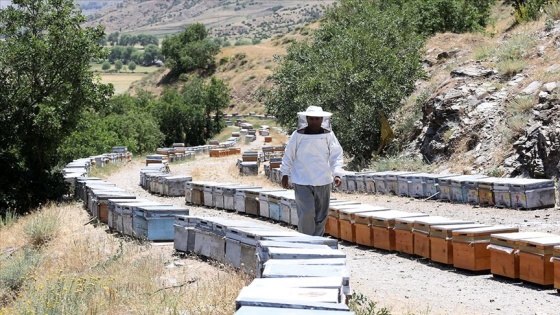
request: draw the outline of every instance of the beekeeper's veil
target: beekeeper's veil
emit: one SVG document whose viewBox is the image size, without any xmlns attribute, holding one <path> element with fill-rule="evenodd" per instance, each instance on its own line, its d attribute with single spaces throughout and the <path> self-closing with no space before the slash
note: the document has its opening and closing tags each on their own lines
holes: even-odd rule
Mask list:
<svg viewBox="0 0 560 315">
<path fill-rule="evenodd" d="M 331 120 L 332 113 L 323 111 L 321 107 L 317 106 L 309 106 L 305 112 L 297 112 L 298 119 L 298 123 L 297 130 L 304 128 L 308 126 L 306 116 L 318 117 L 323 117 L 323 121 L 321 127 L 327 130 L 332 131 Z"/>
</svg>

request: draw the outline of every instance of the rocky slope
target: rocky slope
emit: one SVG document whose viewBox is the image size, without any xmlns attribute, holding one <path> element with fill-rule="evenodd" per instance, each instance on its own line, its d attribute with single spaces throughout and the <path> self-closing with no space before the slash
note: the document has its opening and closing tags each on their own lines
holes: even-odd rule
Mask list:
<svg viewBox="0 0 560 315">
<path fill-rule="evenodd" d="M 422 93 L 430 95 L 420 104 L 422 112 L 421 118 L 415 122 L 410 143 L 405 147 L 408 156 L 421 156 L 424 160 L 439 164 L 438 170 L 467 173 L 482 173 L 495 176 L 515 176 L 539 178 L 557 177 L 559 171 L 560 129 L 558 91 L 558 82 L 560 78 L 560 63 L 558 49 L 560 38 L 560 24 L 539 22 L 529 27 L 519 27 L 494 39 L 480 37 L 469 45 L 464 36 L 455 48 L 443 47 L 428 49 L 424 63 L 428 76 L 427 82 L 420 82 L 416 96 Z M 441 42 L 453 43 L 457 36 L 452 34 L 440 34 L 430 41 L 434 43 Z"/>
</svg>

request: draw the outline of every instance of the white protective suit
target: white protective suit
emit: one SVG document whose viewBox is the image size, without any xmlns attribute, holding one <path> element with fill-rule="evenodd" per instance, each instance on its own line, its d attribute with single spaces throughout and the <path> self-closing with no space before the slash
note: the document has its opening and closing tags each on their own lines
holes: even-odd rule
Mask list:
<svg viewBox="0 0 560 315">
<path fill-rule="evenodd" d="M 295 184 L 317 186 L 326 185 L 332 183 L 334 176 L 339 176 L 343 172 L 343 151 L 336 137 L 332 131 L 320 134 L 304 134 L 295 130 L 291 136 L 285 149 L 280 170 L 283 176 L 287 175 L 291 176 L 291 182 Z"/>
</svg>

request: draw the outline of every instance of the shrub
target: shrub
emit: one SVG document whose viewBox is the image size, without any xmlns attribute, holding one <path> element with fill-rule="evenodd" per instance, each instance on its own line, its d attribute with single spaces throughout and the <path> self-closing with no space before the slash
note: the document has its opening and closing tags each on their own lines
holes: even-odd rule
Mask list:
<svg viewBox="0 0 560 315">
<path fill-rule="evenodd" d="M 10 225 L 16 222 L 17 222 L 18 216 L 18 215 L 15 211 L 11 211 L 9 210 L 5 213 L 4 217 L 0 216 L 0 228 L 9 226 Z"/>
<path fill-rule="evenodd" d="M 545 6 L 544 9 L 545 14 L 551 19 L 555 21 L 556 20 L 560 20 L 560 2 L 556 1 L 551 3 L 550 3 Z"/>
<path fill-rule="evenodd" d="M 373 301 L 370 301 L 367 297 L 360 293 L 353 293 L 349 301 L 349 308 L 354 311 L 356 315 L 389 315 L 390 313 L 387 308 L 383 308 L 377 309 L 377 303 Z"/>
<path fill-rule="evenodd" d="M 43 209 L 36 213 L 32 219 L 24 226 L 24 230 L 25 234 L 29 239 L 30 245 L 36 248 L 38 248 L 44 245 L 55 237 L 59 230 L 60 225 L 60 221 L 59 214 L 55 209 L 56 208 L 52 208 L 48 210 Z"/>
<path fill-rule="evenodd" d="M 18 251 L 10 256 L 6 257 L 4 255 L 0 256 L 0 264 L 3 268 L 0 268 L 0 287 L 9 291 L 15 292 L 20 290 L 26 280 L 32 273 L 34 269 L 39 263 L 41 259 L 40 253 L 30 248 L 26 248 Z"/>
</svg>

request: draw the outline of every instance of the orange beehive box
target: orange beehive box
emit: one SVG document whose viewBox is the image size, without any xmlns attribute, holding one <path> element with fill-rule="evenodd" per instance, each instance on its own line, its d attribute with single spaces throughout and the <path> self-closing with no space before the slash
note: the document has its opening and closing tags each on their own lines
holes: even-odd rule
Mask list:
<svg viewBox="0 0 560 315">
<path fill-rule="evenodd" d="M 227 149 L 228 155 L 232 155 L 239 154 L 241 153 L 241 149 L 237 147 L 231 147 Z"/>
<path fill-rule="evenodd" d="M 272 142 L 272 137 L 270 136 L 266 136 L 265 135 L 264 140 L 265 143 Z"/>
<path fill-rule="evenodd" d="M 325 228 L 325 233 L 331 236 L 336 238 L 340 238 L 340 233 L 339 216 L 338 209 L 342 206 L 359 204 L 358 202 L 338 201 L 330 201 L 328 214 L 327 218 L 327 222 Z"/>
<path fill-rule="evenodd" d="M 413 213 L 395 210 L 391 210 L 389 211 L 385 211 L 373 213 L 369 219 L 370 223 L 373 242 L 373 247 L 390 251 L 396 251 L 396 240 L 394 227 L 396 218 L 402 218 L 423 217 L 428 215 L 421 213 Z"/>
<path fill-rule="evenodd" d="M 395 250 L 402 253 L 410 254 L 414 254 L 414 235 L 412 232 L 414 222 L 416 219 L 416 217 L 402 217 L 400 218 L 395 218 L 394 228 L 395 236 Z"/>
<path fill-rule="evenodd" d="M 556 235 L 551 235 L 547 237 L 532 238 L 525 240 L 521 240 L 519 243 L 519 278 L 522 280 L 541 285 L 548 286 L 554 284 L 554 265 L 551 259 L 553 255 L 554 246 L 560 245 L 560 236 Z"/>
<path fill-rule="evenodd" d="M 413 235 L 413 254 L 421 256 L 421 257 L 430 258 L 430 239 L 429 237 L 430 227 L 436 225 L 468 224 L 472 224 L 473 222 L 466 221 L 444 217 L 438 216 L 429 216 L 427 217 L 420 217 L 415 220 L 412 231 Z"/>
<path fill-rule="evenodd" d="M 480 224 L 451 224 L 447 225 L 432 225 L 429 231 L 430 253 L 430 259 L 433 261 L 445 264 L 453 264 L 453 256 L 452 233 L 453 231 L 458 230 L 472 228 L 488 227 L 488 225 Z"/>
<path fill-rule="evenodd" d="M 519 258 L 518 253 L 519 247 L 519 243 L 524 240 L 532 238 L 545 237 L 550 235 L 550 234 L 539 232 L 519 232 L 515 233 L 506 233 L 490 234 L 490 244 L 487 246 L 490 251 L 490 269 L 492 274 L 515 279 L 519 279 Z"/>
<path fill-rule="evenodd" d="M 341 206 L 338 210 L 339 217 L 338 215 L 340 230 L 340 238 L 349 242 L 356 243 L 356 238 L 355 219 L 354 215 L 358 213 L 377 211 L 385 211 L 390 210 L 387 208 L 364 204 L 355 205 Z"/>
<path fill-rule="evenodd" d="M 560 246 L 554 246 L 553 255 L 554 256 L 550 259 L 553 261 L 554 271 L 554 288 L 557 289 L 560 293 Z"/>
<path fill-rule="evenodd" d="M 471 228 L 452 231 L 453 259 L 453 267 L 474 271 L 483 271 L 490 270 L 490 250 L 487 248 L 490 243 L 490 235 L 498 233 L 513 233 L 518 232 L 519 228 L 508 226 L 489 226 L 491 227 Z"/>
</svg>

